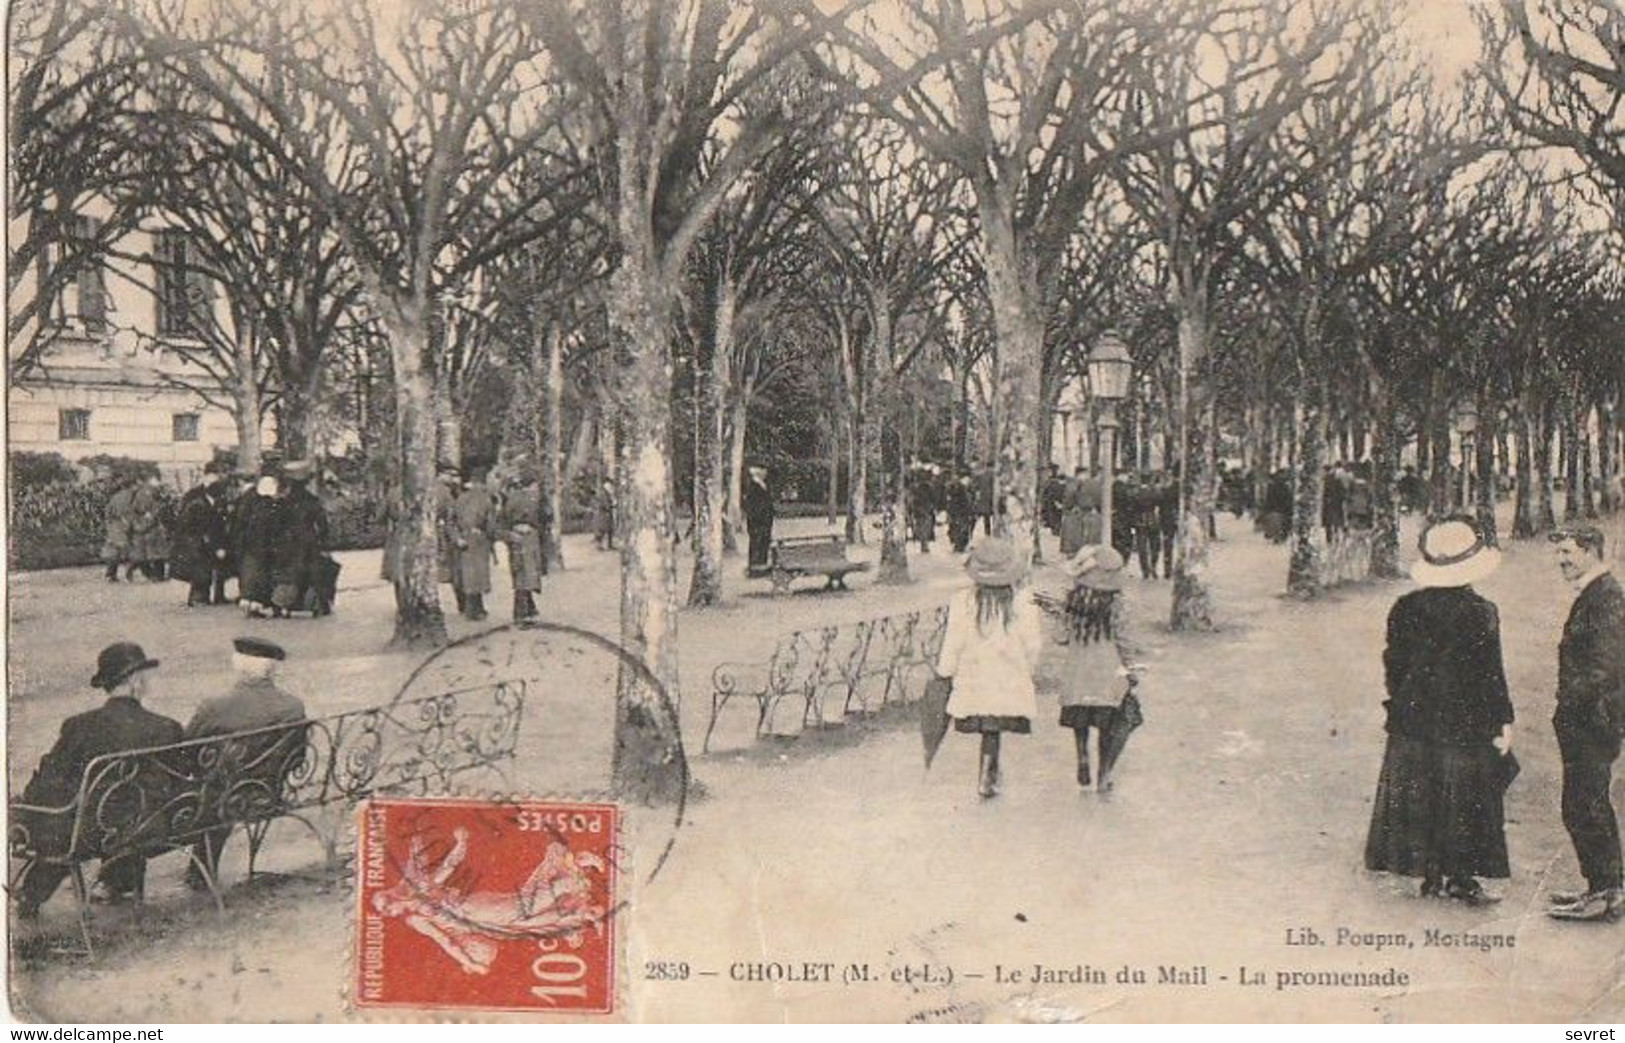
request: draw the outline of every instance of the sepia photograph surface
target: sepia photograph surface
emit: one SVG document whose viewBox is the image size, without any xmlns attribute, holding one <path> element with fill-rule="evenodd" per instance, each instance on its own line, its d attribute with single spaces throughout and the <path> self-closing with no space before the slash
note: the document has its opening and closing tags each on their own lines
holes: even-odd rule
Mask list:
<svg viewBox="0 0 1625 1043">
<path fill-rule="evenodd" d="M 1625 1021 L 1625 896 L 1620 837 L 1625 729 L 1625 263 L 1625 6 L 1614 0 L 308 0 L 13 0 L 6 10 L 6 766 L 8 1003 L 15 1021 L 148 1023 L 441 1021 L 1029 1023 Z"/>
</svg>

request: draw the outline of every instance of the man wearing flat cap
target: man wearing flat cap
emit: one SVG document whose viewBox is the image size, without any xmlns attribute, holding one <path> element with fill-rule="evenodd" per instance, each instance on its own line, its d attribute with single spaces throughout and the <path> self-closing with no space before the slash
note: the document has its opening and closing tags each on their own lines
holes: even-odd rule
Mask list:
<svg viewBox="0 0 1625 1043">
<path fill-rule="evenodd" d="M 91 685 L 108 693 L 104 705 L 64 720 L 58 741 L 44 757 L 22 793 L 22 805 L 44 810 L 68 807 L 77 798 L 85 768 L 98 756 L 170 744 L 181 740 L 181 724 L 144 708 L 140 701 L 147 691 L 148 672 L 160 665 L 137 644 L 122 641 L 102 649 Z M 68 874 L 66 866 L 31 861 L 23 870 L 14 890 L 19 918 L 32 919 Z M 14 817 L 29 830 L 32 848 L 42 854 L 65 853 L 70 842 L 71 816 L 42 815 L 14 807 Z M 103 863 L 92 896 L 106 901 L 130 895 L 139 889 L 145 871 L 145 858 L 123 857 Z"/>
<path fill-rule="evenodd" d="M 237 680 L 229 694 L 203 701 L 186 727 L 186 739 L 201 739 L 296 724 L 307 719 L 303 702 L 277 685 L 275 675 L 287 652 L 280 646 L 264 639 L 244 636 L 234 639 L 232 661 Z M 240 763 L 264 765 L 264 778 L 275 784 L 267 790 L 267 797 L 279 790 L 284 770 L 296 763 L 304 729 L 288 729 L 268 732 L 249 741 L 243 750 L 232 752 L 241 755 Z M 206 886 L 197 863 L 207 866 L 211 877 L 217 872 L 219 856 L 230 833 L 229 827 L 211 832 L 194 845 L 194 863 L 189 867 L 187 881 L 193 888 Z"/>
<path fill-rule="evenodd" d="M 1576 594 L 1560 640 L 1556 710 L 1553 721 L 1563 766 L 1561 811 L 1587 885 L 1583 891 L 1552 894 L 1549 915 L 1561 920 L 1614 921 L 1625 919 L 1625 887 L 1617 813 L 1610 800 L 1613 763 L 1618 759 L 1625 734 L 1625 593 L 1604 557 L 1604 536 L 1592 526 L 1559 529 L 1550 536 L 1560 573 Z"/>
</svg>

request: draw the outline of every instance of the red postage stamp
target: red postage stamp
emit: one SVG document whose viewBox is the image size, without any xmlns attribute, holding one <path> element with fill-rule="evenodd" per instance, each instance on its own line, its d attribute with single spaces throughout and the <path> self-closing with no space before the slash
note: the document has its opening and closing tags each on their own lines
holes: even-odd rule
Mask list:
<svg viewBox="0 0 1625 1043">
<path fill-rule="evenodd" d="M 609 1013 L 613 1010 L 618 809 L 610 804 L 378 798 L 361 806 L 357 852 L 358 904 L 354 1001 L 358 1007 L 456 1008 L 465 1010 Z"/>
</svg>

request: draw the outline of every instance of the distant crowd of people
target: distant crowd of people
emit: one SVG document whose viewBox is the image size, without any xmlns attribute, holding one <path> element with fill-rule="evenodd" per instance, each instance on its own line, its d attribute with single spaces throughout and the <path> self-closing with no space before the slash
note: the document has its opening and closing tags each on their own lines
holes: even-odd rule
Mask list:
<svg viewBox="0 0 1625 1043">
<path fill-rule="evenodd" d="M 439 582 L 452 586 L 457 610 L 463 617 L 476 622 L 488 618 L 484 597 L 492 591 L 492 567 L 497 561 L 496 545 L 505 544 L 513 594 L 513 622 L 522 627 L 534 626 L 540 616 L 535 598 L 548 567 L 541 537 L 546 528 L 548 507 L 536 481 L 517 468 L 494 486 L 490 481 L 491 467 L 481 464 L 470 465 L 466 479 L 458 467 L 440 467 L 436 492 L 436 571 Z M 414 542 L 408 538 L 405 519 L 392 516 L 380 576 L 390 582 L 401 582 L 410 572 L 409 555 Z"/>
<path fill-rule="evenodd" d="M 300 612 L 320 616 L 332 613 L 339 567 L 329 554 L 329 524 L 322 502 L 309 486 L 316 470 L 312 461 L 294 461 L 283 465 L 269 464 L 257 474 L 236 472 L 218 461 L 205 465 L 202 483 L 182 495 L 170 518 L 156 474 L 130 483 L 115 491 L 106 507 L 102 556 L 109 583 L 134 580 L 136 573 L 156 583 L 170 578 L 188 584 L 187 608 L 238 603 L 251 617 L 286 617 Z M 235 596 L 227 597 L 227 582 L 235 579 Z"/>
</svg>

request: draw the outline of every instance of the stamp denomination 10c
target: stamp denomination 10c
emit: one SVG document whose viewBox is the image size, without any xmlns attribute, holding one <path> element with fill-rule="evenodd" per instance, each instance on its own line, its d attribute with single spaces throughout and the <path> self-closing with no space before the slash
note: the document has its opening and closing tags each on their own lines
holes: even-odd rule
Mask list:
<svg viewBox="0 0 1625 1043">
<path fill-rule="evenodd" d="M 387 1007 L 609 1014 L 613 1008 L 615 953 L 613 925 L 619 810 L 610 804 L 378 798 L 364 803 L 359 810 L 357 857 L 357 913 L 353 1000 L 361 1008 Z"/>
</svg>

